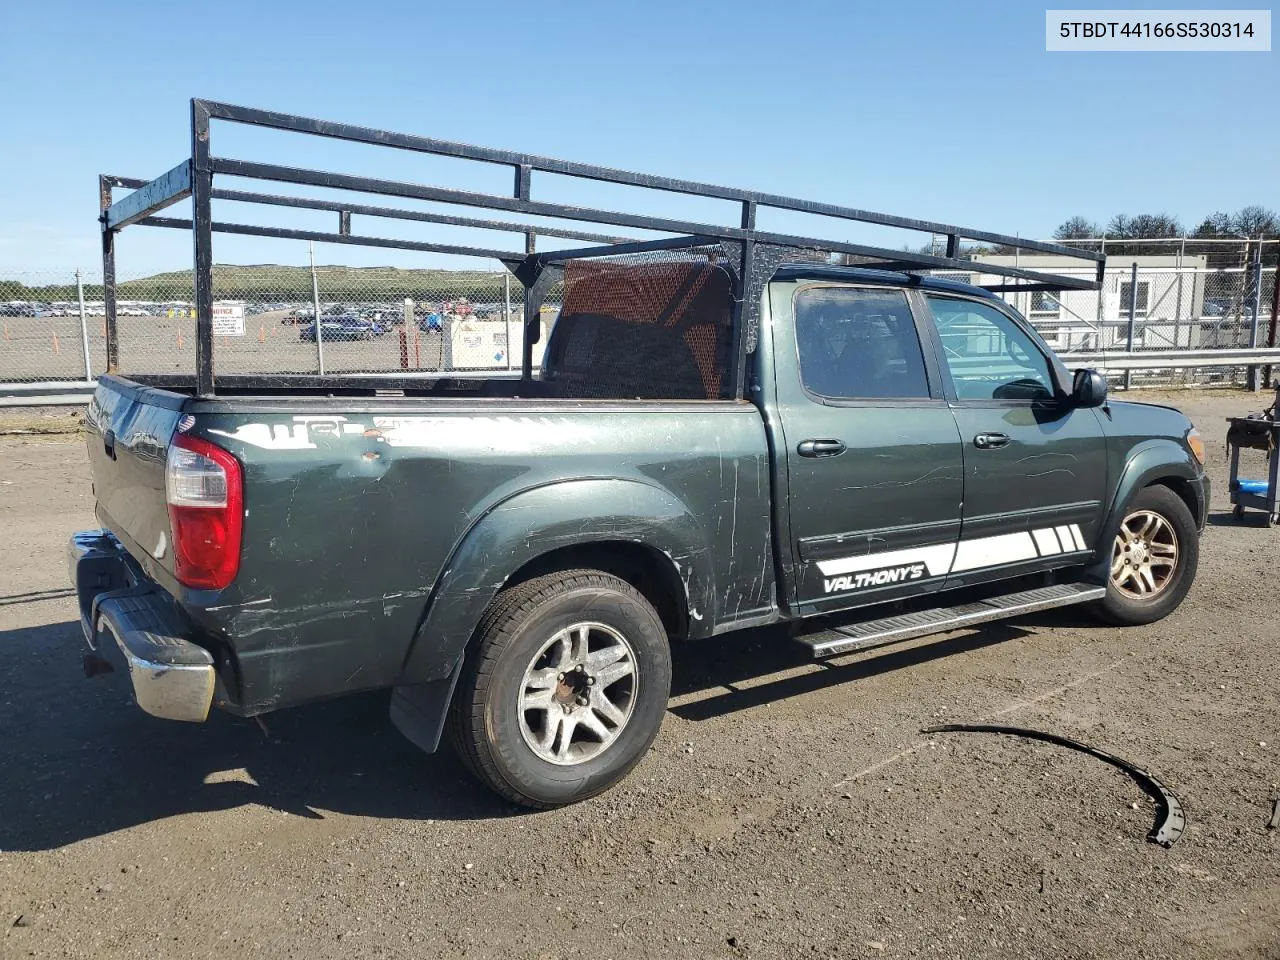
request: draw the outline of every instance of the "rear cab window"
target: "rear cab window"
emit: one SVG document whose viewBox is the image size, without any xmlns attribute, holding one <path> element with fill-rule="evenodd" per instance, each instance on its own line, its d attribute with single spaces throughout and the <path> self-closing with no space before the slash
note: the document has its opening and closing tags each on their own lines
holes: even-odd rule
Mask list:
<svg viewBox="0 0 1280 960">
<path fill-rule="evenodd" d="M 930 392 L 922 348 L 905 292 L 901 290 L 819 286 L 803 289 L 797 294 L 795 304 L 796 335 L 802 384 L 809 393 L 824 399 L 857 400 L 929 398 Z"/>
</svg>

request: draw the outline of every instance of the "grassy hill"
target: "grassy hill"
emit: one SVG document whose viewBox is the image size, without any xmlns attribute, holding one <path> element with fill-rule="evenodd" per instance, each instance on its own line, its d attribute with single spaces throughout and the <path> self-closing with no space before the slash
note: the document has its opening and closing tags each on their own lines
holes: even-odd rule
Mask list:
<svg viewBox="0 0 1280 960">
<path fill-rule="evenodd" d="M 358 268 L 339 266 L 317 266 L 316 271 L 321 300 L 384 301 L 409 297 L 422 300 L 448 299 L 462 297 L 482 301 L 500 300 L 503 295 L 503 276 L 493 272 L 381 267 Z M 216 265 L 213 270 L 214 298 L 265 301 L 309 301 L 312 296 L 312 279 L 309 267 L 264 264 L 260 265 Z M 159 273 L 148 277 L 118 282 L 117 299 L 154 301 L 191 300 L 193 289 L 192 270 Z M 0 278 L 0 300 L 31 300 L 54 301 L 75 300 L 75 285 L 65 284 L 30 287 L 21 282 Z M 101 284 L 85 284 L 86 299 L 101 299 L 103 295 Z M 513 281 L 513 300 L 522 296 L 519 284 Z"/>
</svg>

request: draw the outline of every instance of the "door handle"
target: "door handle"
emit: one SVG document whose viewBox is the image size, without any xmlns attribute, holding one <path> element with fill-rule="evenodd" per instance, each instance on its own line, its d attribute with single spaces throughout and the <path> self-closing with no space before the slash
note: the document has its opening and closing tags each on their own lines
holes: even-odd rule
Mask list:
<svg viewBox="0 0 1280 960">
<path fill-rule="evenodd" d="M 811 439 L 801 442 L 797 448 L 799 456 L 811 458 L 836 456 L 846 451 L 846 446 L 842 441 L 835 439 Z"/>
<path fill-rule="evenodd" d="M 974 445 L 979 449 L 997 449 L 1006 446 L 1011 442 L 1011 438 L 1007 435 L 1000 433 L 980 433 L 974 437 Z"/>
</svg>

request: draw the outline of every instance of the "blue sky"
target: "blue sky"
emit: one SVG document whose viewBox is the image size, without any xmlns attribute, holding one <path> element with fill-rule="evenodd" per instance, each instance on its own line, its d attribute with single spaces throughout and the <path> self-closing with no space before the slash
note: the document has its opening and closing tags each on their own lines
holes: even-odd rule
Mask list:
<svg viewBox="0 0 1280 960">
<path fill-rule="evenodd" d="M 1275 167 L 1280 138 L 1272 118 L 1280 85 L 1279 54 L 1071 54 L 1044 52 L 1044 4 L 1017 3 L 687 2 L 440 3 L 220 2 L 189 7 L 125 0 L 109 5 L 45 0 L 0 5 L 0 203 L 0 273 L 99 267 L 95 176 L 102 171 L 150 178 L 173 166 L 188 150 L 188 98 L 197 96 L 457 140 L 787 194 L 1030 236 L 1047 236 L 1062 219 L 1078 213 L 1104 222 L 1113 212 L 1169 212 L 1192 224 L 1207 212 L 1257 203 L 1280 207 Z M 223 125 L 214 129 L 214 153 L 498 191 L 510 189 L 505 171 L 463 169 L 405 154 L 294 141 Z M 190 244 L 183 232 L 134 228 L 120 240 L 120 269 L 127 276 L 190 265 Z M 303 262 L 301 243 L 218 237 L 214 257 L 224 262 Z M 316 253 L 324 263 L 421 265 L 424 256 L 328 247 Z M 709 216 L 722 209 L 646 196 L 641 209 Z M 331 229 L 333 216 L 279 214 L 276 222 Z M 569 199 L 568 186 L 535 181 L 535 197 Z M 401 235 L 463 241 L 463 236 L 414 225 Z M 228 205 L 215 216 L 265 222 L 263 214 Z M 613 195 L 590 186 L 571 196 L 597 205 Z M 845 231 L 848 236 L 900 243 L 911 239 Z M 802 230 L 805 223 L 779 220 L 773 226 Z"/>
</svg>

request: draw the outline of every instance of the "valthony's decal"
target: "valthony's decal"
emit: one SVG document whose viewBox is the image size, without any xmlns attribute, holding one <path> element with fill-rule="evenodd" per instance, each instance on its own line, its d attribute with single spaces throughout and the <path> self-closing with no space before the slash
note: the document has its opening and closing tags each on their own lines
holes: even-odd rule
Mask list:
<svg viewBox="0 0 1280 960">
<path fill-rule="evenodd" d="M 817 565 L 823 576 L 823 587 L 826 594 L 878 587 L 1017 562 L 1055 554 L 1081 552 L 1089 549 L 1077 524 L 958 541 L 954 544 L 933 545 L 818 561 Z"/>
<path fill-rule="evenodd" d="M 873 571 L 864 571 L 859 573 L 824 580 L 824 591 L 828 593 L 839 591 L 877 586 L 920 579 L 925 576 L 926 568 L 922 562 L 900 566 L 888 567 Z"/>
</svg>

